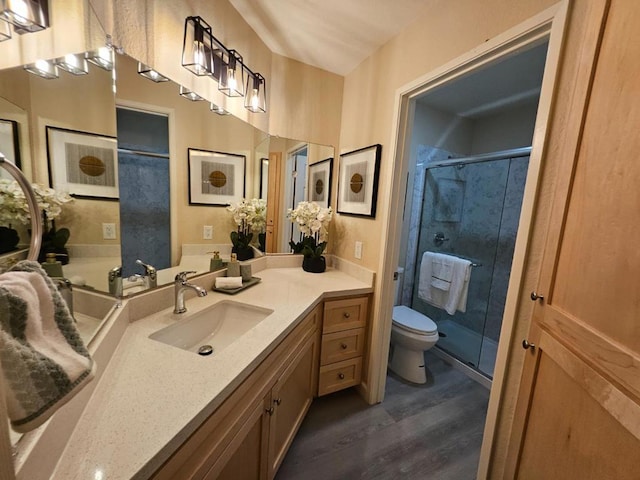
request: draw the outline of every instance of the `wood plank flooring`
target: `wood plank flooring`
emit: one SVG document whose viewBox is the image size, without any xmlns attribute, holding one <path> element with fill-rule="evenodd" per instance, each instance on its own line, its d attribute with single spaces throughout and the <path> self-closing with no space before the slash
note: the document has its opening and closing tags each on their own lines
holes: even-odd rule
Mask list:
<svg viewBox="0 0 640 480">
<path fill-rule="evenodd" d="M 428 351 L 426 355 L 428 380 L 426 385 L 407 384 L 391 373 L 387 377 L 385 401 L 380 404 L 369 407 L 353 389 L 315 399 L 277 475 L 275 480 L 347 480 L 358 479 L 475 480 L 488 401 L 489 391 Z"/>
</svg>

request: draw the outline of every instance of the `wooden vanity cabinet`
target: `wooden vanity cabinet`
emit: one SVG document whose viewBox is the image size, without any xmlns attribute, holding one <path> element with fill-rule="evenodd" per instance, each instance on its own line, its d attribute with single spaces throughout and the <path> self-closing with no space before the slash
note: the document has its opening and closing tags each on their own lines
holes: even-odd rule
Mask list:
<svg viewBox="0 0 640 480">
<path fill-rule="evenodd" d="M 153 479 L 223 479 L 244 480 L 273 479 L 311 403 L 316 391 L 319 356 L 319 340 L 322 309 L 321 303 L 312 310 L 280 344 L 191 436 L 155 474 Z"/>
<path fill-rule="evenodd" d="M 335 392 L 361 383 L 363 357 L 366 338 L 367 310 L 369 298 L 367 295 L 324 301 L 324 307 L 318 392 L 319 396 Z"/>
</svg>

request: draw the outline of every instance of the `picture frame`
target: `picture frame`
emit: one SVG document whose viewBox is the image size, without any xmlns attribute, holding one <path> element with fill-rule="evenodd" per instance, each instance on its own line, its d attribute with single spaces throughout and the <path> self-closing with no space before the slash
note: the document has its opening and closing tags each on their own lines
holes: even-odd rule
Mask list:
<svg viewBox="0 0 640 480">
<path fill-rule="evenodd" d="M 338 203 L 337 213 L 375 218 L 377 199 L 382 145 L 376 144 L 349 152 L 340 155 L 338 187 Z"/>
<path fill-rule="evenodd" d="M 332 172 L 333 157 L 309 165 L 308 170 L 307 201 L 317 203 L 320 207 L 327 208 L 330 206 L 331 200 Z"/>
<path fill-rule="evenodd" d="M 241 201 L 245 194 L 245 180 L 246 156 L 238 154 L 189 148 L 188 157 L 189 205 L 225 206 Z"/>
<path fill-rule="evenodd" d="M 49 182 L 50 186 L 56 190 L 66 192 L 73 197 L 110 200 L 119 200 L 117 144 L 116 137 L 50 126 L 46 126 L 46 135 Z"/>
<path fill-rule="evenodd" d="M 18 168 L 22 167 L 21 163 L 18 122 L 14 120 L 0 119 L 0 152 Z M 6 178 L 13 178 L 8 173 Z M 0 173 L 6 173 L 3 168 Z"/>
<path fill-rule="evenodd" d="M 267 199 L 268 185 L 269 180 L 268 176 L 269 172 L 269 158 L 260 158 L 260 185 L 259 198 L 265 200 Z"/>
</svg>

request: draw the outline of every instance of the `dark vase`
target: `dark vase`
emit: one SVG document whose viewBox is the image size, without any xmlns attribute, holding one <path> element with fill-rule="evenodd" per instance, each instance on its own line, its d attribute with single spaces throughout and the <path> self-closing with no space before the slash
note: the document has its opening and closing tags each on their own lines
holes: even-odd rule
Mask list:
<svg viewBox="0 0 640 480">
<path fill-rule="evenodd" d="M 324 256 L 317 257 L 305 256 L 303 259 L 302 267 L 304 271 L 312 273 L 323 273 L 326 269 L 326 261 Z"/>
<path fill-rule="evenodd" d="M 239 261 L 243 261 L 248 260 L 254 258 L 254 252 L 252 248 L 250 246 L 246 247 L 239 247 L 233 246 L 231 252 L 236 254 L 237 256 L 237 260 Z"/>
<path fill-rule="evenodd" d="M 6 227 L 0 227 L 0 253 L 5 253 L 10 252 L 16 249 L 19 242 L 19 236 L 16 230 Z"/>
</svg>

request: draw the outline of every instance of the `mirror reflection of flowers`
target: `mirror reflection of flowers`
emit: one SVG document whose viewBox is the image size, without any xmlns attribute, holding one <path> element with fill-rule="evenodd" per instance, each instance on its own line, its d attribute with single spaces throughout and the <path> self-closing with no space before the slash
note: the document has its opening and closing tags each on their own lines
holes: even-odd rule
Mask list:
<svg viewBox="0 0 640 480">
<path fill-rule="evenodd" d="M 73 200 L 68 194 L 59 192 L 39 184 L 32 184 L 33 189 L 40 209 L 42 211 L 43 231 L 42 245 L 40 255 L 43 262 L 46 253 L 52 252 L 65 255 L 58 259 L 64 264 L 68 263 L 67 251 L 65 247 L 70 235 L 69 229 L 65 228 L 55 229 L 55 219 L 59 217 L 62 212 L 63 205 Z M 5 239 L 9 237 L 11 242 L 15 240 L 14 249 L 19 240 L 17 232 L 13 229 L 13 225 L 29 225 L 31 220 L 27 200 L 21 188 L 15 180 L 0 179 L 0 230 L 0 252 L 5 245 Z"/>
<path fill-rule="evenodd" d="M 249 200 L 243 198 L 239 203 L 228 205 L 227 210 L 232 214 L 233 219 L 237 226 L 237 231 L 231 232 L 230 236 L 233 245 L 232 252 L 237 254 L 239 260 L 246 260 L 253 257 L 253 250 L 251 247 L 251 243 L 254 238 L 254 232 L 257 236 L 260 250 L 264 251 L 265 232 L 266 224 L 266 200 L 253 198 Z"/>
<path fill-rule="evenodd" d="M 317 273 L 324 270 L 326 266 L 322 255 L 326 248 L 328 236 L 328 228 L 333 216 L 333 211 L 331 207 L 325 208 L 318 205 L 312 202 L 300 202 L 296 209 L 289 209 L 287 214 L 293 223 L 296 223 L 301 233 L 301 237 L 299 242 L 290 241 L 290 245 L 292 249 L 293 253 L 302 253 L 306 261 L 303 261 L 303 269 Z M 306 259 L 315 259 L 310 261 Z"/>
</svg>

